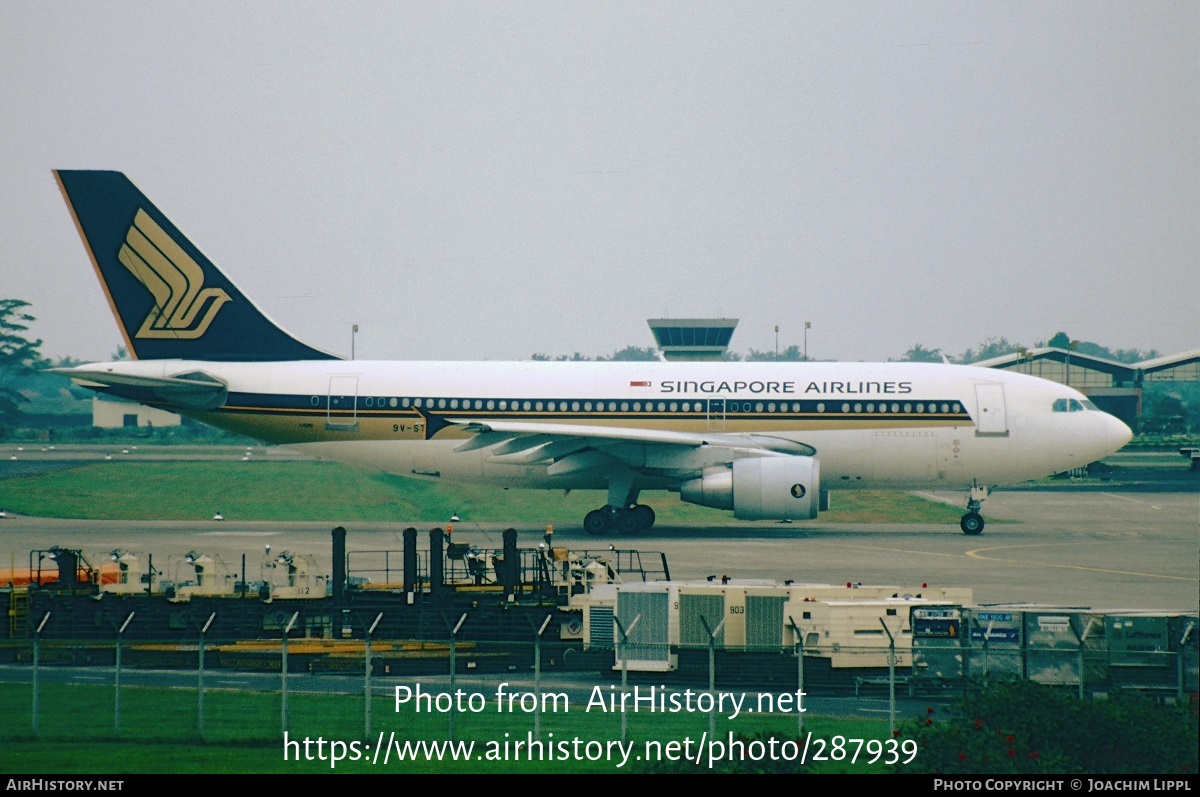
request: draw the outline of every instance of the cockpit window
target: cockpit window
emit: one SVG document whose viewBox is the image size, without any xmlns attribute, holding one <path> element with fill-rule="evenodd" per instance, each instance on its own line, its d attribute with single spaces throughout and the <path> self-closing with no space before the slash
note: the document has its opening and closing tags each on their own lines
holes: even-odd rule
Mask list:
<svg viewBox="0 0 1200 797">
<path fill-rule="evenodd" d="M 1053 412 L 1079 412 L 1085 409 L 1084 404 L 1075 399 L 1056 399 L 1053 404 Z M 1089 402 L 1086 403 L 1090 405 L 1089 409 L 1096 409 L 1096 407 Z"/>
<path fill-rule="evenodd" d="M 1099 407 L 1089 400 L 1084 400 L 1082 403 L 1085 409 L 1093 411 L 1100 411 Z"/>
</svg>

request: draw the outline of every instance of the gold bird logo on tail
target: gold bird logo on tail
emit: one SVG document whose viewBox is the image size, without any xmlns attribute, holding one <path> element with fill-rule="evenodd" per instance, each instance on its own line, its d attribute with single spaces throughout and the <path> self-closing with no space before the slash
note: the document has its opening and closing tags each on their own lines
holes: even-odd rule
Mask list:
<svg viewBox="0 0 1200 797">
<path fill-rule="evenodd" d="M 155 303 L 136 334 L 135 338 L 197 339 L 204 335 L 219 310 L 231 297 L 221 288 L 203 288 L 204 276 L 201 266 L 190 256 L 143 210 L 138 209 L 117 258 L 153 295 Z"/>
</svg>

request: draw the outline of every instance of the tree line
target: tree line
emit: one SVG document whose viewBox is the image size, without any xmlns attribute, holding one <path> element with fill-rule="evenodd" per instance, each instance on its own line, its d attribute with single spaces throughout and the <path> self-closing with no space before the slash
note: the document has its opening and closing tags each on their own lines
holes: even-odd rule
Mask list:
<svg viewBox="0 0 1200 797">
<path fill-rule="evenodd" d="M 1047 340 L 1039 341 L 1028 347 L 1008 341 L 1006 337 L 993 337 L 956 355 L 944 354 L 941 348 L 929 348 L 919 343 L 912 344 L 900 357 L 889 360 L 896 362 L 947 362 L 965 364 L 979 362 L 1035 348 L 1053 347 L 1128 364 L 1132 364 L 1160 356 L 1156 350 L 1124 349 L 1111 349 L 1095 342 L 1072 340 L 1066 332 L 1060 331 Z M 534 353 L 530 359 L 537 361 L 655 361 L 659 359 L 658 351 L 652 347 L 627 346 L 608 355 L 587 356 L 580 353 L 553 355 Z M 800 362 L 806 359 L 800 345 L 790 344 L 778 351 L 762 351 L 751 348 L 748 353 L 727 352 L 722 359 L 729 361 L 764 362 L 775 361 Z"/>
</svg>

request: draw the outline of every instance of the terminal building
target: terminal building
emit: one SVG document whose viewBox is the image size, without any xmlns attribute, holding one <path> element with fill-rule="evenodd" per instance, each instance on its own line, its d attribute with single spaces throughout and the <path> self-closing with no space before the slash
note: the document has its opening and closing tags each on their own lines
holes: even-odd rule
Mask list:
<svg viewBox="0 0 1200 797">
<path fill-rule="evenodd" d="M 1100 408 L 1119 418 L 1136 431 L 1142 408 L 1142 391 L 1145 384 L 1151 382 L 1200 382 L 1200 349 L 1129 364 L 1083 354 L 1067 349 L 1045 347 L 1026 350 L 979 362 L 974 365 L 1017 371 L 1064 384 L 1082 392 Z"/>
</svg>

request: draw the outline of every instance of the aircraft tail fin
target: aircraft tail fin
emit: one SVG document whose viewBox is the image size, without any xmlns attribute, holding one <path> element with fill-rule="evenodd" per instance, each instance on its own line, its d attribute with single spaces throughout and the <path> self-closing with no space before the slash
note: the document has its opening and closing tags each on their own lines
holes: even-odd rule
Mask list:
<svg viewBox="0 0 1200 797">
<path fill-rule="evenodd" d="M 55 175 L 133 358 L 233 361 L 284 361 L 340 358 L 301 343 L 264 315 L 197 247 L 121 172 L 56 170 Z"/>
</svg>

